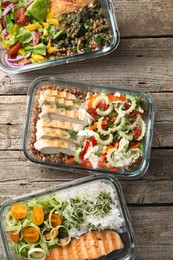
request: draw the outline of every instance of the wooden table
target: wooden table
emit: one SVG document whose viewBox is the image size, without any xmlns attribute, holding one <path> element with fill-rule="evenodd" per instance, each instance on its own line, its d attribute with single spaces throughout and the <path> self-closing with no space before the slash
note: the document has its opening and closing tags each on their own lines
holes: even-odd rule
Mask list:
<svg viewBox="0 0 173 260">
<path fill-rule="evenodd" d="M 115 10 L 121 35 L 121 41 L 117 50 L 109 55 L 104 57 L 90 60 L 51 68 L 19 75 L 11 75 L 0 72 L 0 186 L 0 203 L 9 198 L 32 191 L 72 179 L 82 177 L 76 174 L 72 175 L 68 173 L 38 167 L 31 164 L 24 159 L 21 151 L 22 143 L 22 135 L 27 94 L 28 87 L 32 80 L 39 76 L 46 75 L 55 75 L 62 79 L 74 80 L 84 82 L 90 82 L 106 84 L 110 83 L 116 86 L 142 90 L 148 92 L 154 100 L 156 111 L 150 166 L 146 174 L 140 180 L 130 181 L 121 181 L 128 205 L 137 242 L 137 252 L 136 259 L 152 259 L 163 260 L 173 259 L 173 0 L 114 0 Z M 0 252 L 0 260 L 4 259 Z"/>
</svg>

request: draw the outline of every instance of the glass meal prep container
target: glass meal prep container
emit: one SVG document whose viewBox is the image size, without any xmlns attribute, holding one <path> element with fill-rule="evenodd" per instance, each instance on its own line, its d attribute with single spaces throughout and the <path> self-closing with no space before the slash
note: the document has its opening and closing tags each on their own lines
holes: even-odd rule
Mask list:
<svg viewBox="0 0 173 260">
<path fill-rule="evenodd" d="M 28 259 L 47 259 L 51 260 L 58 259 L 105 259 L 123 259 L 129 260 L 135 258 L 135 254 L 136 246 L 130 218 L 121 186 L 116 179 L 110 176 L 98 176 L 92 177 L 90 176 L 53 187 L 14 198 L 5 202 L 0 209 L 0 226 L 2 243 L 5 254 L 7 260 Z M 35 217 L 38 208 L 42 210 L 43 214 L 43 218 L 41 222 L 39 217 L 41 214 L 38 210 L 39 216 Z M 52 240 L 48 239 L 48 231 L 53 230 Z M 39 236 L 35 238 L 36 242 L 34 242 L 34 234 L 30 231 L 35 228 L 35 232 Z M 54 250 L 62 250 L 60 258 Z M 70 252 L 70 243 L 73 243 L 73 252 Z M 84 258 L 78 258 L 78 254 L 76 250 L 80 250 L 80 256 Z M 29 235 L 25 232 L 30 228 Z M 15 239 L 16 234 L 19 234 L 18 239 Z M 80 243 L 83 243 L 80 249 Z"/>
<path fill-rule="evenodd" d="M 153 104 L 149 96 L 144 92 L 105 86 L 99 86 L 63 81 L 61 81 L 54 77 L 40 77 L 31 83 L 28 93 L 28 100 L 26 114 L 26 119 L 23 144 L 23 151 L 26 158 L 32 162 L 46 167 L 68 169 L 72 171 L 80 169 L 81 173 L 89 170 L 90 175 L 99 173 L 112 174 L 119 178 L 133 178 L 141 177 L 147 169 L 149 162 L 153 129 L 154 111 Z"/>
<path fill-rule="evenodd" d="M 24 41 L 23 45 L 20 49 L 19 54 L 15 57 L 16 54 L 12 55 L 12 58 L 5 53 L 12 53 L 3 49 L 3 47 L 0 48 L 0 69 L 5 72 L 13 74 L 20 73 L 45 68 L 52 66 L 74 62 L 97 57 L 107 54 L 115 50 L 119 43 L 120 38 L 112 2 L 111 0 L 95 0 L 100 4 L 103 11 L 103 15 L 107 21 L 106 29 L 104 24 L 99 26 L 97 33 L 105 33 L 104 30 L 108 30 L 111 36 L 109 40 L 103 44 L 106 39 L 105 35 L 102 40 L 99 35 L 94 47 L 89 46 L 90 43 L 85 43 L 83 33 L 87 33 L 87 28 L 91 25 L 83 24 L 82 17 L 86 16 L 85 22 L 87 22 L 91 14 L 87 18 L 87 13 L 89 9 L 92 5 L 83 9 L 83 13 L 74 21 L 78 26 L 75 30 L 75 32 L 80 29 L 80 34 L 74 37 L 68 35 L 64 38 L 65 33 L 73 27 L 72 25 L 67 23 L 67 27 L 65 30 L 63 24 L 58 34 L 52 31 L 57 27 L 53 24 L 52 13 L 47 14 L 51 17 L 46 19 L 45 22 L 35 22 L 34 24 L 30 24 L 20 28 L 19 24 L 17 37 L 22 41 Z M 1 16 L 2 29 L 0 32 L 0 36 L 2 39 L 7 38 L 4 46 L 7 46 L 10 34 L 11 33 L 16 33 L 16 28 L 11 30 L 10 32 L 6 29 L 3 21 L 7 22 L 5 16 L 7 11 L 7 16 L 14 22 L 16 18 L 12 19 L 10 15 L 10 11 L 3 9 Z M 28 35 L 34 36 L 35 42 L 39 36 L 40 37 L 39 48 L 36 48 L 35 43 L 25 43 L 28 38 L 24 39 L 24 32 L 22 31 L 20 36 L 20 30 L 27 30 Z M 72 23 L 77 14 L 73 13 L 67 14 L 67 21 L 72 18 Z M 72 49 L 75 45 L 74 41 L 78 38 L 77 49 L 73 50 Z M 63 15 L 61 15 L 57 23 L 61 25 Z M 43 54 L 43 48 L 47 49 L 46 54 Z M 9 3 L 10 7 L 13 4 L 15 9 L 16 1 L 14 4 Z M 87 42 L 90 36 L 85 36 Z M 95 27 L 94 23 L 90 29 Z M 49 39 L 45 38 L 51 34 Z M 62 46 L 57 48 L 61 42 Z M 25 63 L 25 65 L 18 65 L 21 63 Z M 12 38 L 13 34 L 11 34 L 11 41 L 14 37 Z M 63 46 L 62 39 L 65 42 Z M 69 43 L 65 44 L 68 39 Z M 91 41 L 93 45 L 94 44 L 92 39 Z M 50 43 L 55 40 L 55 43 Z M 29 2 L 28 5 L 33 3 Z M 24 8 L 26 9 L 27 3 Z M 102 17 L 101 20 L 105 20 Z M 24 60 L 23 57 L 27 57 Z"/>
</svg>

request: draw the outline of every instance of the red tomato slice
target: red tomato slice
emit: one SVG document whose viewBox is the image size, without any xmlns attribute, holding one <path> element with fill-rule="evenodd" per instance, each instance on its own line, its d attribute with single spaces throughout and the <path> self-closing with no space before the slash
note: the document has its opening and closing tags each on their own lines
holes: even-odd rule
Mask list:
<svg viewBox="0 0 173 260">
<path fill-rule="evenodd" d="M 22 43 L 21 42 L 17 42 L 16 44 L 7 51 L 8 56 L 10 56 L 10 57 L 17 54 L 19 49 L 22 47 Z"/>
<path fill-rule="evenodd" d="M 101 101 L 97 104 L 97 108 L 104 108 L 102 109 L 106 110 L 108 109 L 108 105 Z"/>
<path fill-rule="evenodd" d="M 92 144 L 93 148 L 96 144 L 97 146 L 97 141 L 93 135 L 91 139 Z"/>
<path fill-rule="evenodd" d="M 20 7 L 15 13 L 15 20 L 17 24 L 21 27 L 25 25 L 28 21 L 28 17 L 25 15 L 26 9 L 22 7 Z"/>
</svg>

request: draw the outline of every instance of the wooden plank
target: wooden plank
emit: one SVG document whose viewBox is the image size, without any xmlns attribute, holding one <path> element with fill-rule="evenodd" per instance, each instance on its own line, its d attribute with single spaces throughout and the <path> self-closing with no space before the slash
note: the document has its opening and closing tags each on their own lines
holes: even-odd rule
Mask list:
<svg viewBox="0 0 173 260">
<path fill-rule="evenodd" d="M 164 259 L 168 260 L 172 260 L 173 250 L 173 236 L 172 213 L 172 207 L 130 207 L 129 209 L 133 228 L 136 240 L 136 260 L 160 260 Z M 6 258 L 2 256 L 2 251 L 1 249 L 2 245 L 0 245 L 0 260 L 6 260 Z"/>
<path fill-rule="evenodd" d="M 173 35 L 172 27 L 173 29 L 173 22 L 171 18 L 173 11 L 173 4 L 172 0 L 164 0 L 166 1 L 156 0 L 151 1 L 149 0 L 139 0 L 141 1 L 135 0 L 113 0 L 115 8 L 115 12 L 117 17 L 117 21 L 119 26 L 120 32 L 123 37 L 127 37 L 127 36 L 131 37 L 137 36 L 135 37 L 144 36 L 154 36 Z"/>
<path fill-rule="evenodd" d="M 27 94 L 28 87 L 32 80 L 39 76 L 43 76 L 47 75 L 52 76 L 56 76 L 61 79 L 83 82 L 91 82 L 104 85 L 111 84 L 115 86 L 124 87 L 143 90 L 151 92 L 168 92 L 172 91 L 173 87 L 172 81 L 173 77 L 173 38 L 167 38 L 163 39 L 138 39 L 122 40 L 117 50 L 110 54 L 96 59 L 63 65 L 18 75 L 11 75 L 0 72 L 0 94 Z"/>
<path fill-rule="evenodd" d="M 21 151 L 0 151 L 0 166 L 1 170 L 0 191 L 0 204 L 4 200 L 24 193 L 24 189 L 26 193 L 48 187 L 51 185 L 53 186 L 58 183 L 86 176 L 86 174 L 78 174 L 74 172 L 65 171 L 45 168 L 26 162 Z M 173 169 L 173 150 L 154 149 L 152 151 L 150 163 L 149 167 L 145 175 L 140 180 L 126 181 L 120 180 L 128 203 L 133 204 L 162 204 L 173 203 L 172 199 L 173 197 L 173 179 L 172 175 Z"/>
<path fill-rule="evenodd" d="M 137 257 L 134 259 L 141 260 L 147 260 L 149 259 L 154 260 L 158 260 L 166 259 L 171 260 L 173 253 L 173 236 L 172 213 L 172 207 L 130 207 L 130 213 L 137 243 Z"/>
</svg>

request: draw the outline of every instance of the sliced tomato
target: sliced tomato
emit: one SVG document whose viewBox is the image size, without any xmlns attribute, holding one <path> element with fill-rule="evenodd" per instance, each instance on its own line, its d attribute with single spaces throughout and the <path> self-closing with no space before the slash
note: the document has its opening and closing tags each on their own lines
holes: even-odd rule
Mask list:
<svg viewBox="0 0 173 260">
<path fill-rule="evenodd" d="M 106 154 L 102 155 L 101 159 L 98 164 L 99 167 L 103 167 L 106 159 L 106 155 L 104 155 Z"/>
<path fill-rule="evenodd" d="M 28 21 L 28 17 L 25 15 L 26 9 L 24 7 L 20 7 L 15 13 L 15 20 L 18 26 L 19 25 L 21 27 L 25 25 Z"/>
<path fill-rule="evenodd" d="M 18 42 L 7 51 L 7 55 L 11 57 L 12 56 L 16 55 L 17 54 L 19 49 L 22 47 L 22 43 L 20 42 Z"/>
</svg>

